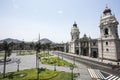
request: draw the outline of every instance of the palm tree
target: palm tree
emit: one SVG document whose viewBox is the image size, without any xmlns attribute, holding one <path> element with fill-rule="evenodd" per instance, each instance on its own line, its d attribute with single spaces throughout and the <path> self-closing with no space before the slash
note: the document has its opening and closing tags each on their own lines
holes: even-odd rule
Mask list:
<svg viewBox="0 0 120 80">
<path fill-rule="evenodd" d="M 36 42 L 35 48 L 36 52 L 36 63 L 37 75 L 37 79 L 39 80 L 39 58 L 38 54 L 40 51 L 41 47 L 40 40 L 37 44 Z"/>
<path fill-rule="evenodd" d="M 31 50 L 34 50 L 34 45 L 35 47 L 34 42 L 31 42 L 33 43 L 29 43 L 31 44 L 29 45 Z"/>
<path fill-rule="evenodd" d="M 42 44 L 41 47 L 45 54 L 46 45 L 44 44 Z"/>
<path fill-rule="evenodd" d="M 5 52 L 4 59 L 4 63 L 3 74 L 3 78 L 5 78 L 6 65 L 6 58 L 11 55 L 12 48 L 11 47 L 11 43 L 8 44 L 5 40 L 3 43 L 3 49 Z"/>
<path fill-rule="evenodd" d="M 50 48 L 50 43 L 47 43 L 46 46 L 49 52 Z"/>
<path fill-rule="evenodd" d="M 13 42 L 9 43 L 9 44 L 12 50 L 14 50 L 14 46 L 15 44 L 16 43 Z"/>
<path fill-rule="evenodd" d="M 23 41 L 22 44 L 21 42 L 19 46 L 20 50 L 20 54 L 21 54 L 21 50 L 25 49 L 24 48 L 25 43 Z"/>
<path fill-rule="evenodd" d="M 33 42 L 29 44 L 30 52 L 32 52 L 33 51 L 35 46 Z"/>
</svg>

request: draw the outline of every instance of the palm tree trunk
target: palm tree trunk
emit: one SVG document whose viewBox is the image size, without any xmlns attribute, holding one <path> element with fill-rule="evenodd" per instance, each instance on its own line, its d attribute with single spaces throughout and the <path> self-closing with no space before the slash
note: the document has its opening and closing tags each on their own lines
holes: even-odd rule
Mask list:
<svg viewBox="0 0 120 80">
<path fill-rule="evenodd" d="M 5 78 L 5 74 L 6 68 L 6 60 L 7 54 L 6 56 L 6 52 L 5 50 L 4 62 L 3 74 L 3 78 Z"/>
</svg>

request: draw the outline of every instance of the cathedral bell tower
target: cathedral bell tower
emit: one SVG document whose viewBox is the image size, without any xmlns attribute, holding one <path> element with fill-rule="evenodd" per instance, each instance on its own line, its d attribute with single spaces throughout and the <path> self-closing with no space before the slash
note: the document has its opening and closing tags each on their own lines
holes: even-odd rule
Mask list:
<svg viewBox="0 0 120 80">
<path fill-rule="evenodd" d="M 69 49 L 71 50 L 69 52 L 77 54 L 79 54 L 79 33 L 80 35 L 79 29 L 75 21 L 71 30 L 71 39 Z"/>
<path fill-rule="evenodd" d="M 100 27 L 99 25 L 100 29 L 100 37 L 98 41 L 99 58 L 103 61 L 103 60 L 118 61 L 119 61 L 120 57 L 120 42 L 118 34 L 118 24 L 119 24 L 115 16 L 113 14 L 112 16 L 111 10 L 112 9 L 110 9 L 106 6 L 105 10 L 103 12 L 103 16 L 101 18 L 100 23 Z"/>
<path fill-rule="evenodd" d="M 71 30 L 71 41 L 75 41 L 75 40 L 79 39 L 79 35 L 80 33 L 76 23 L 75 21 Z"/>
</svg>

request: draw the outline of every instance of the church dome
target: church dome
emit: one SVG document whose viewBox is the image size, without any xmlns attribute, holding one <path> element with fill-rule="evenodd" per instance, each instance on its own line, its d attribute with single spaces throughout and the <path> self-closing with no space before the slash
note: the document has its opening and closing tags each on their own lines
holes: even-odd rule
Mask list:
<svg viewBox="0 0 120 80">
<path fill-rule="evenodd" d="M 106 6 L 105 10 L 103 12 L 104 14 L 109 13 L 111 14 L 111 9 L 110 9 Z"/>
</svg>

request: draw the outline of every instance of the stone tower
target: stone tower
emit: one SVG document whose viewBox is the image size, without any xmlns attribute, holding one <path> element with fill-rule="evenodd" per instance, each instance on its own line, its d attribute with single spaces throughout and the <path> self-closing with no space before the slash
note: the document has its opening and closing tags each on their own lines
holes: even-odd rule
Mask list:
<svg viewBox="0 0 120 80">
<path fill-rule="evenodd" d="M 75 21 L 71 30 L 71 37 L 70 48 L 69 46 L 70 51 L 68 52 L 79 54 L 79 35 L 80 33 L 76 23 Z"/>
<path fill-rule="evenodd" d="M 110 10 L 107 6 L 103 12 L 103 16 L 101 18 L 100 23 L 100 27 L 99 25 L 100 29 L 100 37 L 98 41 L 98 45 L 99 57 L 101 60 L 101 61 L 105 60 L 114 61 L 119 61 L 120 59 L 120 42 L 118 34 L 118 24 L 119 24 L 115 16 L 113 14 L 112 16 L 111 10 L 111 8 Z"/>
<path fill-rule="evenodd" d="M 80 33 L 76 23 L 75 21 L 71 30 L 71 41 L 75 41 L 75 40 L 79 39 L 79 35 Z"/>
</svg>

